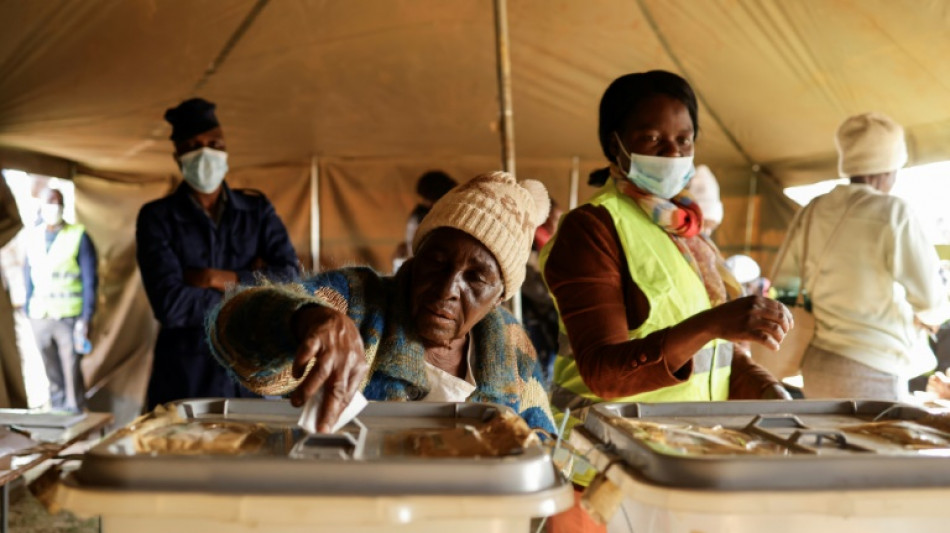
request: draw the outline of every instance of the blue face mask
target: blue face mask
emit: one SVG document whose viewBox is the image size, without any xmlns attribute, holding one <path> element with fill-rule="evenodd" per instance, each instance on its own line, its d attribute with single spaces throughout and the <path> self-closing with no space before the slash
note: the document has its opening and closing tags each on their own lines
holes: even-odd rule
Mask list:
<svg viewBox="0 0 950 533">
<path fill-rule="evenodd" d="M 620 148 L 630 161 L 630 166 L 627 172 L 627 179 L 643 190 L 663 199 L 670 199 L 683 190 L 695 174 L 695 168 L 693 164 L 693 156 L 677 157 L 662 157 L 628 153 L 616 132 L 615 133 Z"/>
<path fill-rule="evenodd" d="M 227 157 L 227 152 L 205 147 L 180 155 L 179 160 L 183 176 L 186 182 L 196 190 L 203 193 L 211 193 L 218 189 L 228 170 Z"/>
</svg>

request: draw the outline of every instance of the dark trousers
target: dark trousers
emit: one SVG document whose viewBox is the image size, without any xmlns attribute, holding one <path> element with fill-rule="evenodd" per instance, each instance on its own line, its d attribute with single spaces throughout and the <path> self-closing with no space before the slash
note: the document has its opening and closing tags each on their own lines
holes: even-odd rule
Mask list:
<svg viewBox="0 0 950 533">
<path fill-rule="evenodd" d="M 158 405 L 177 400 L 214 397 L 227 398 L 259 397 L 234 381 L 224 367 L 216 361 L 209 349 L 204 328 L 200 326 L 185 328 L 163 328 L 159 333 L 154 352 L 153 364 L 147 392 L 147 408 L 150 412 Z"/>
<path fill-rule="evenodd" d="M 43 358 L 47 376 L 50 383 L 51 402 L 54 409 L 61 409 L 76 412 L 81 411 L 85 406 L 85 389 L 80 365 L 82 357 L 74 351 L 73 333 L 76 317 L 56 319 L 32 319 L 31 324 L 39 350 Z"/>
</svg>

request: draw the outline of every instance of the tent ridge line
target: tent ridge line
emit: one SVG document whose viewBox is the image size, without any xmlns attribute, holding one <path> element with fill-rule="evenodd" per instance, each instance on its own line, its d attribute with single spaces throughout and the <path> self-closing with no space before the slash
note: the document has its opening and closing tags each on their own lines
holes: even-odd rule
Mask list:
<svg viewBox="0 0 950 533">
<path fill-rule="evenodd" d="M 221 50 L 202 75 L 193 88 L 192 94 L 196 93 L 202 88 L 224 63 L 230 54 L 253 24 L 270 0 L 258 0 L 229 38 Z"/>
<path fill-rule="evenodd" d="M 663 49 L 669 58 L 680 71 L 685 79 L 690 83 L 697 98 L 703 105 L 712 119 L 720 128 L 728 140 L 746 161 L 751 166 L 760 166 L 741 145 L 738 140 L 727 127 L 709 103 L 691 80 L 684 65 L 673 51 L 668 41 L 656 22 L 648 8 L 644 0 L 637 0 L 637 3 L 641 10 L 646 21 L 653 31 Z"/>
</svg>

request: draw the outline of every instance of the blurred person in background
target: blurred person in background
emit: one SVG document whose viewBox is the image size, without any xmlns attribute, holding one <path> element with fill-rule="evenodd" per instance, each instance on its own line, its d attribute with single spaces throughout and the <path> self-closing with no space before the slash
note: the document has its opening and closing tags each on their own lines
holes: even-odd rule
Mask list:
<svg viewBox="0 0 950 533">
<path fill-rule="evenodd" d="M 537 228 L 532 245 L 532 250 L 528 260 L 526 277 L 522 289 L 522 322 L 535 348 L 544 375 L 546 388 L 549 388 L 553 375 L 553 365 L 558 348 L 559 334 L 557 310 L 544 282 L 539 265 L 539 252 L 556 232 L 558 222 L 564 211 L 552 197 L 550 201 L 551 208 L 549 216 L 542 225 Z"/>
<path fill-rule="evenodd" d="M 701 209 L 703 222 L 701 232 L 710 239 L 714 231 L 721 225 L 724 215 L 724 211 L 720 196 L 720 189 L 717 179 L 707 165 L 697 165 L 695 174 L 689 183 L 687 189 Z"/>
<path fill-rule="evenodd" d="M 770 287 L 770 283 L 768 279 L 761 276 L 761 269 L 757 262 L 749 256 L 741 254 L 737 254 L 729 257 L 725 261 L 725 265 L 733 275 L 743 288 L 743 293 L 747 295 L 754 295 L 767 296 Z"/>
<path fill-rule="evenodd" d="M 839 127 L 835 136 L 840 176 L 851 181 L 813 200 L 793 219 L 783 248 L 788 249 L 781 264 L 777 265 L 773 284 L 781 294 L 797 294 L 803 291 L 816 319 L 815 335 L 801 362 L 806 398 L 870 398 L 895 401 L 908 399 L 908 379 L 934 369 L 936 361 L 927 335 L 950 316 L 946 290 L 940 278 L 938 254 L 906 201 L 889 194 L 900 170 L 908 160 L 903 128 L 884 114 L 872 112 L 849 117 Z M 808 257 L 802 257 L 806 237 Z M 810 229 L 805 236 L 806 219 Z M 800 277 L 803 265 L 806 279 Z"/>
<path fill-rule="evenodd" d="M 96 249 L 82 225 L 66 223 L 63 218 L 64 202 L 62 192 L 48 187 L 41 192 L 40 223 L 35 229 L 28 246 L 24 272 L 26 287 L 25 311 L 30 318 L 38 349 L 42 355 L 50 387 L 52 408 L 74 412 L 82 411 L 86 405 L 84 384 L 81 368 L 81 357 L 90 352 L 89 329 L 95 308 L 98 281 Z"/>
<path fill-rule="evenodd" d="M 215 104 L 199 98 L 194 98 L 166 111 L 165 118 L 171 125 L 175 159 L 185 179 L 170 196 L 146 204 L 140 211 L 136 229 L 137 258 L 144 286 L 154 314 L 161 326 L 156 345 L 147 395 L 147 409 L 169 401 L 195 397 L 238 397 L 255 395 L 230 380 L 225 369 L 215 362 L 205 341 L 204 326 L 207 313 L 221 301 L 227 287 L 241 283 L 251 283 L 258 273 L 274 280 L 292 281 L 299 275 L 298 260 L 285 227 L 268 199 L 257 191 L 231 189 L 224 180 L 228 170 L 228 155 L 224 135 L 215 114 Z"/>
<path fill-rule="evenodd" d="M 19 351 L 17 345 L 14 316 L 14 312 L 5 278 L 0 280 L 0 408 L 26 408 L 28 404 Z M 15 199 L 4 178 L 0 174 L 0 249 L 12 240 L 23 227 Z"/>
<path fill-rule="evenodd" d="M 412 256 L 412 243 L 416 232 L 422 220 L 431 209 L 434 203 L 456 186 L 457 182 L 446 173 L 440 170 L 432 170 L 423 174 L 418 180 L 416 186 L 416 191 L 419 201 L 410 214 L 405 226 L 405 239 L 396 249 L 393 259 L 393 272 L 397 271 L 404 261 Z"/>
</svg>

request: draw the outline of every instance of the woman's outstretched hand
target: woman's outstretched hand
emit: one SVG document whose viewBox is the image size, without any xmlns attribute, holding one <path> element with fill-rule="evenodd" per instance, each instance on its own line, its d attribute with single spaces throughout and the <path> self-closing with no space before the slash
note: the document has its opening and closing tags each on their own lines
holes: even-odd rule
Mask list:
<svg viewBox="0 0 950 533">
<path fill-rule="evenodd" d="M 292 370 L 295 379 L 303 376 L 307 367 L 314 360 L 313 367 L 290 397 L 294 406 L 300 407 L 322 388 L 324 392 L 316 428 L 321 432 L 328 432 L 344 409 L 349 404 L 368 370 L 362 339 L 354 322 L 344 314 L 329 307 L 314 305 L 301 308 L 292 317 L 292 328 L 299 343 Z"/>
</svg>

